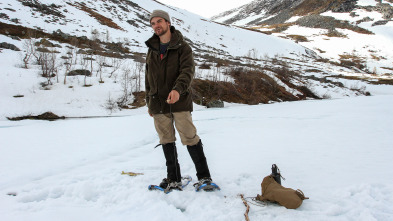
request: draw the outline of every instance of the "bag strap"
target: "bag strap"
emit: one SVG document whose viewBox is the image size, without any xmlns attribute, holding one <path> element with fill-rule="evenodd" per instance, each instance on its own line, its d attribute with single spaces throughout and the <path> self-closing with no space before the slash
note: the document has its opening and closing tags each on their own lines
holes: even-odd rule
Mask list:
<svg viewBox="0 0 393 221">
<path fill-rule="evenodd" d="M 299 197 L 299 198 L 303 200 L 308 199 L 309 199 L 309 197 L 305 197 L 304 193 L 299 189 L 298 188 L 295 192 Z"/>
</svg>

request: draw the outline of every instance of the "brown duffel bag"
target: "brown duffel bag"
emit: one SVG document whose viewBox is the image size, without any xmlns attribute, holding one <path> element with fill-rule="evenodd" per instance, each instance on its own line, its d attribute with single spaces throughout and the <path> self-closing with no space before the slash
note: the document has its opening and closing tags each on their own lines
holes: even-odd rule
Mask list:
<svg viewBox="0 0 393 221">
<path fill-rule="evenodd" d="M 308 199 L 308 197 L 305 197 L 302 191 L 300 190 L 295 190 L 290 188 L 286 188 L 277 183 L 274 178 L 273 175 L 269 175 L 264 178 L 261 184 L 262 190 L 262 195 L 257 195 L 256 199 L 261 201 L 265 201 L 277 203 L 287 208 L 288 209 L 295 209 L 301 206 L 302 203 L 304 199 Z"/>
</svg>

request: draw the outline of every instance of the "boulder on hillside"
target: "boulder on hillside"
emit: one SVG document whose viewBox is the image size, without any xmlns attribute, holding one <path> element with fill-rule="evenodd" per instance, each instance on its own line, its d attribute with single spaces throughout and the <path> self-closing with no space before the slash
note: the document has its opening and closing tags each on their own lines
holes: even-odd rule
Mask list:
<svg viewBox="0 0 393 221">
<path fill-rule="evenodd" d="M 336 4 L 333 4 L 332 9 L 331 7 L 332 12 L 350 12 L 354 9 L 356 8 L 357 0 L 345 0 L 342 2 L 340 2 Z"/>
<path fill-rule="evenodd" d="M 384 25 L 388 23 L 390 21 L 388 20 L 380 20 L 375 22 L 371 25 L 373 26 Z"/>
<path fill-rule="evenodd" d="M 209 101 L 211 102 L 207 103 L 206 107 L 207 105 L 207 108 L 223 108 L 224 106 L 224 102 L 220 100 L 212 100 L 214 101 Z"/>
<path fill-rule="evenodd" d="M 383 3 L 379 3 L 375 6 L 376 10 L 376 11 L 380 12 L 383 16 L 383 19 L 388 20 L 392 18 L 393 18 L 393 6 L 389 5 L 391 4 Z"/>
<path fill-rule="evenodd" d="M 8 49 L 16 51 L 20 51 L 20 49 L 14 45 L 12 44 L 10 44 L 6 42 L 2 42 L 1 44 L 0 42 L 0 48 Z"/>
<path fill-rule="evenodd" d="M 38 46 L 49 47 L 55 47 L 55 44 L 54 44 L 50 41 L 46 39 L 41 39 L 40 41 L 35 43 L 35 46 L 40 47 Z"/>
<path fill-rule="evenodd" d="M 67 73 L 67 76 L 75 76 L 79 75 L 86 76 L 91 76 L 92 74 L 89 70 L 81 69 L 75 69 L 77 70 L 73 70 Z"/>
<path fill-rule="evenodd" d="M 7 117 L 8 120 L 14 121 L 27 120 L 25 119 L 34 120 L 47 120 L 52 121 L 60 119 L 65 119 L 65 117 L 63 116 L 59 116 L 51 112 L 45 112 L 45 113 L 38 115 L 35 116 L 31 115 L 24 116 L 18 117 Z"/>
</svg>

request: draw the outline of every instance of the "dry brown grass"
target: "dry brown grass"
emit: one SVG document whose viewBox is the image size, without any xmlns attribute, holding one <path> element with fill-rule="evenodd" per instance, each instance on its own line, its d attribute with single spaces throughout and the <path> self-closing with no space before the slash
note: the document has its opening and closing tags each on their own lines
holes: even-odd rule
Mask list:
<svg viewBox="0 0 393 221">
<path fill-rule="evenodd" d="M 265 26 L 263 27 L 265 28 L 272 29 L 271 33 L 272 32 L 275 33 L 279 33 L 284 31 L 288 29 L 291 26 L 295 24 L 293 23 L 284 23 L 282 24 L 276 24 Z"/>
<path fill-rule="evenodd" d="M 389 67 L 380 67 L 384 69 L 393 71 L 393 68 Z"/>
<path fill-rule="evenodd" d="M 340 56 L 340 65 L 345 66 L 352 66 L 360 69 L 364 69 L 365 67 L 365 57 L 363 57 L 353 54 L 346 54 L 342 55 L 338 55 Z"/>
<path fill-rule="evenodd" d="M 79 48 L 90 48 L 95 47 L 98 49 L 94 51 L 94 54 L 97 54 L 108 57 L 122 57 L 118 54 L 121 53 L 127 54 L 130 53 L 129 49 L 125 47 L 119 43 L 107 43 L 101 42 L 99 43 L 105 45 L 108 47 L 113 48 L 114 52 L 109 50 L 105 51 L 101 50 L 97 42 L 89 39 L 85 37 L 79 37 L 73 36 L 65 37 L 59 34 L 55 33 L 50 34 L 42 31 L 29 28 L 22 26 L 4 23 L 0 21 L 0 34 L 14 36 L 24 39 L 31 38 L 44 38 L 56 41 L 62 43 L 66 43 L 75 46 Z"/>
<path fill-rule="evenodd" d="M 370 54 L 371 58 L 377 61 L 384 60 L 388 60 L 386 58 L 382 56 L 378 56 L 374 54 Z"/>
<path fill-rule="evenodd" d="M 393 79 L 385 79 L 372 77 L 356 76 L 337 75 L 332 75 L 334 76 L 329 76 L 331 77 L 347 79 L 352 80 L 358 80 L 365 81 L 371 84 L 378 85 L 393 85 Z"/>
<path fill-rule="evenodd" d="M 378 81 L 373 81 L 369 82 L 372 84 L 379 85 L 393 85 L 393 79 L 378 79 Z"/>
<path fill-rule="evenodd" d="M 305 0 L 298 6 L 297 6 L 293 13 L 298 16 L 302 16 L 310 14 L 318 14 L 324 11 L 334 0 Z"/>
<path fill-rule="evenodd" d="M 112 19 L 106 17 L 96 12 L 92 9 L 88 7 L 81 3 L 77 3 L 73 4 L 68 2 L 66 3 L 77 8 L 78 9 L 88 13 L 91 17 L 95 18 L 100 24 L 105 25 L 112 28 L 122 30 L 125 30 L 112 21 Z"/>
<path fill-rule="evenodd" d="M 326 11 L 326 10 L 330 9 L 335 5 L 339 5 L 347 0 L 304 0 L 301 4 L 296 7 L 293 11 L 294 15 L 302 16 L 310 14 L 319 14 Z"/>
<path fill-rule="evenodd" d="M 211 69 L 211 65 L 205 62 L 203 63 L 198 67 L 201 69 Z"/>
<path fill-rule="evenodd" d="M 323 34 L 326 36 L 331 37 L 336 37 L 347 38 L 347 35 L 343 34 L 340 32 L 336 30 L 329 30 L 327 34 Z"/>
<path fill-rule="evenodd" d="M 320 53 L 325 53 L 327 52 L 321 49 L 317 48 L 314 50 L 316 50 Z"/>
<path fill-rule="evenodd" d="M 60 119 L 65 119 L 65 117 L 63 116 L 59 116 L 51 112 L 46 112 L 44 113 L 39 115 L 33 116 L 34 115 L 29 115 L 17 117 L 7 117 L 8 120 L 13 121 L 17 121 L 29 119 L 32 120 L 47 120 L 52 121 Z"/>
<path fill-rule="evenodd" d="M 277 69 L 268 69 L 271 71 L 275 72 L 277 75 L 283 82 L 300 91 L 304 95 L 295 96 L 287 91 L 284 87 L 278 85 L 276 81 L 261 71 L 257 71 L 245 70 L 241 68 L 236 68 L 229 71 L 228 74 L 234 79 L 235 83 L 227 82 L 215 82 L 207 80 L 195 79 L 192 84 L 193 94 L 194 95 L 193 99 L 195 103 L 205 105 L 211 101 L 215 100 L 219 100 L 234 103 L 240 103 L 253 105 L 261 103 L 268 103 L 271 101 L 292 101 L 304 99 L 307 97 L 311 97 L 318 98 L 307 88 L 294 85 L 289 82 L 291 78 L 297 75 L 297 74 L 285 68 Z"/>
<path fill-rule="evenodd" d="M 134 100 L 132 104 L 130 105 L 132 106 L 131 109 L 133 109 L 141 107 L 146 106 L 146 102 L 145 97 L 146 94 L 145 91 L 140 91 L 142 92 L 133 92 L 134 98 Z"/>
<path fill-rule="evenodd" d="M 295 41 L 296 42 L 309 42 L 309 39 L 308 41 L 307 37 L 300 35 L 287 35 L 287 37 L 288 37 Z"/>
</svg>

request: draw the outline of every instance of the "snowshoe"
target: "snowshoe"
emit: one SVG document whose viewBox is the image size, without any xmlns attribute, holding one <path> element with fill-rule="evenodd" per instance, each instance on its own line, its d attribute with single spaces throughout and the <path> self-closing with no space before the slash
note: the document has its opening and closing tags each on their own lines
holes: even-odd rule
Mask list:
<svg viewBox="0 0 393 221">
<path fill-rule="evenodd" d="M 166 178 L 164 178 L 162 182 L 158 185 L 149 185 L 148 188 L 150 190 L 157 190 L 162 191 L 167 194 L 174 190 L 182 191 L 192 180 L 193 179 L 189 176 L 186 176 L 181 178 L 181 182 L 178 182 L 172 181 Z"/>
<path fill-rule="evenodd" d="M 209 192 L 213 191 L 220 190 L 220 188 L 217 184 L 213 183 L 211 178 L 204 178 L 200 180 L 196 183 L 194 185 L 196 191 L 199 192 L 201 190 L 203 190 Z"/>
</svg>

